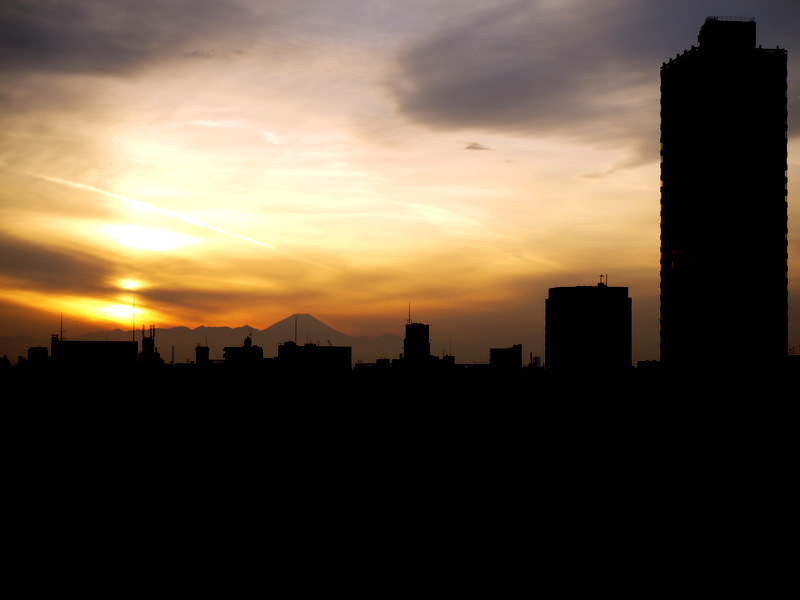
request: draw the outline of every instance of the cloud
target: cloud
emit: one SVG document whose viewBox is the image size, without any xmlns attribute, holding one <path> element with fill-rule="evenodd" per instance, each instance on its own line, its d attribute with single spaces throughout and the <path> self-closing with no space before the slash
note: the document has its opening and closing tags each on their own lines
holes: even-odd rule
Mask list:
<svg viewBox="0 0 800 600">
<path fill-rule="evenodd" d="M 251 18 L 246 2 L 216 2 L 208 0 L 173 0 L 166 3 L 155 0 L 118 1 L 113 3 L 87 0 L 66 3 L 54 1 L 32 2 L 25 0 L 6 0 L 0 9 L 0 70 L 122 74 L 131 72 L 153 60 L 171 54 L 192 54 L 205 57 L 227 56 L 238 51 L 216 48 L 214 41 L 249 22 L 262 22 Z M 196 43 L 203 43 L 203 47 L 196 47 Z"/>
<path fill-rule="evenodd" d="M 106 290 L 105 283 L 111 276 L 115 269 L 113 259 L 100 257 L 65 247 L 49 247 L 15 238 L 4 232 L 0 246 L 0 273 L 22 287 L 44 293 L 77 290 L 84 292 L 92 289 L 96 291 Z"/>
<path fill-rule="evenodd" d="M 492 149 L 488 147 L 479 143 L 473 142 L 469 144 L 463 149 L 470 150 L 490 150 Z"/>
<path fill-rule="evenodd" d="M 269 143 L 277 145 L 282 144 L 283 140 L 281 136 L 271 131 L 264 130 L 260 133 L 266 138 Z"/>
<path fill-rule="evenodd" d="M 610 1 L 601 3 L 513 1 L 496 4 L 489 10 L 471 12 L 445 29 L 434 31 L 408 45 L 399 56 L 397 75 L 387 86 L 399 112 L 412 121 L 439 131 L 468 129 L 493 132 L 542 135 L 569 138 L 599 146 L 626 148 L 632 155 L 628 164 L 658 160 L 659 70 L 663 61 L 695 43 L 709 4 L 679 1 L 668 3 Z M 798 37 L 784 32 L 786 44 Z M 748 1 L 740 10 L 753 9 L 755 5 Z"/>
<path fill-rule="evenodd" d="M 57 0 L 4 0 L 0 5 L 0 71 L 128 75 L 156 63 L 172 59 L 207 61 L 234 60 L 254 57 L 272 62 L 288 57 L 293 59 L 314 51 L 317 43 L 336 38 L 346 40 L 388 27 L 392 22 L 385 9 L 357 0 L 306 0 L 294 3 L 281 0 L 120 0 L 74 0 L 68 3 Z M 384 21 L 371 20 L 373 14 Z"/>
<path fill-rule="evenodd" d="M 188 51 L 184 53 L 184 56 L 205 60 L 212 60 L 236 58 L 242 57 L 246 54 L 243 50 L 236 48 L 223 49 L 211 48 Z"/>
<path fill-rule="evenodd" d="M 392 89 L 402 111 L 418 119 L 444 128 L 484 123 L 499 127 L 537 118 L 551 102 L 551 98 L 566 99 L 564 92 L 573 88 L 587 61 L 580 49 L 563 42 L 564 36 L 580 39 L 579 22 L 559 20 L 558 15 L 544 14 L 530 2 L 501 3 L 498 8 L 477 13 L 445 30 L 435 32 L 406 49 L 400 59 L 401 78 Z"/>
</svg>

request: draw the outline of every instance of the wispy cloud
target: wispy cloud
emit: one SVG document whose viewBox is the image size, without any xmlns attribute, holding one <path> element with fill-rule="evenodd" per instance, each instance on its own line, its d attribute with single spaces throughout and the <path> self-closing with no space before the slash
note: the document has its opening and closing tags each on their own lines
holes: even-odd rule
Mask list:
<svg viewBox="0 0 800 600">
<path fill-rule="evenodd" d="M 270 249 L 274 250 L 276 248 L 269 244 L 216 227 L 208 224 L 192 216 L 161 208 L 145 202 L 129 198 L 79 182 L 73 182 L 58 178 L 42 175 L 36 175 L 36 176 L 49 181 L 70 187 L 89 191 L 104 195 L 121 201 L 129 205 L 146 212 L 151 212 L 177 220 L 187 224 L 206 229 Z"/>
<path fill-rule="evenodd" d="M 89 73 L 126 74 L 147 66 L 150 62 L 191 53 L 196 56 L 219 56 L 222 52 L 214 47 L 214 42 L 237 34 L 241 35 L 280 21 L 280 9 L 272 3 L 256 4 L 234 0 L 224 3 L 208 0 L 176 0 L 166 3 L 155 0 L 123 0 L 111 3 L 86 0 L 66 3 L 58 2 L 30 2 L 26 0 L 6 0 L 0 8 L 0 70 Z"/>
</svg>

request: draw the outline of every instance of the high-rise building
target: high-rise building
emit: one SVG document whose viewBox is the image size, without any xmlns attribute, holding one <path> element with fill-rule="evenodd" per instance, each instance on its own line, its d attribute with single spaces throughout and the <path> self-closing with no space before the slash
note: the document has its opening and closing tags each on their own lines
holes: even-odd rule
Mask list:
<svg viewBox="0 0 800 600">
<path fill-rule="evenodd" d="M 631 340 L 632 336 L 632 302 L 627 287 L 611 287 L 602 282 L 595 286 L 559 287 L 549 289 L 549 295 L 545 302 L 545 368 L 550 371 L 591 371 L 605 372 L 618 371 L 630 368 L 632 364 Z"/>
<path fill-rule="evenodd" d="M 788 342 L 787 212 L 787 56 L 786 50 L 756 47 L 756 25 L 753 19 L 709 17 L 699 32 L 698 43 L 661 66 L 661 362 L 666 366 L 696 366 L 727 363 L 773 363 L 786 357 Z"/>
<path fill-rule="evenodd" d="M 413 323 L 409 321 L 405 327 L 404 350 L 403 356 L 406 361 L 417 362 L 425 362 L 431 360 L 430 351 L 429 324 Z"/>
</svg>

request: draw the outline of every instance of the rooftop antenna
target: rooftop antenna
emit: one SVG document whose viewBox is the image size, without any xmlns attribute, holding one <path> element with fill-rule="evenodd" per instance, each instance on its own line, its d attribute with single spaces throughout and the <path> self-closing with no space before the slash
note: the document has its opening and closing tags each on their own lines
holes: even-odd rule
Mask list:
<svg viewBox="0 0 800 600">
<path fill-rule="evenodd" d="M 132 341 L 136 342 L 135 337 L 136 328 L 135 323 L 135 294 L 132 298 Z"/>
<path fill-rule="evenodd" d="M 413 323 L 412 322 L 411 317 L 410 300 L 408 306 L 408 317 L 406 322 L 409 324 Z"/>
<path fill-rule="evenodd" d="M 60 341 L 63 341 L 63 332 L 64 334 L 63 325 L 63 313 L 61 313 L 60 318 L 60 332 L 59 337 L 60 335 Z"/>
</svg>

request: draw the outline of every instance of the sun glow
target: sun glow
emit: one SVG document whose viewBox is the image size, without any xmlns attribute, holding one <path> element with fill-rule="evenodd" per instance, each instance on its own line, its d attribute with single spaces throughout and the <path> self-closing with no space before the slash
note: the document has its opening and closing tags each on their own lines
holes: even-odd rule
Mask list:
<svg viewBox="0 0 800 600">
<path fill-rule="evenodd" d="M 98 308 L 97 311 L 102 314 L 114 320 L 122 320 L 125 322 L 129 322 L 134 315 L 140 315 L 142 311 L 131 306 L 119 304 L 115 304 Z"/>
<path fill-rule="evenodd" d="M 141 250 L 164 251 L 172 250 L 196 241 L 196 238 L 164 230 L 130 225 L 110 225 L 102 228 L 104 234 L 116 242 L 127 247 Z"/>
<path fill-rule="evenodd" d="M 139 289 L 142 285 L 141 281 L 130 279 L 119 280 L 118 286 L 123 289 L 130 290 L 134 290 Z"/>
</svg>

